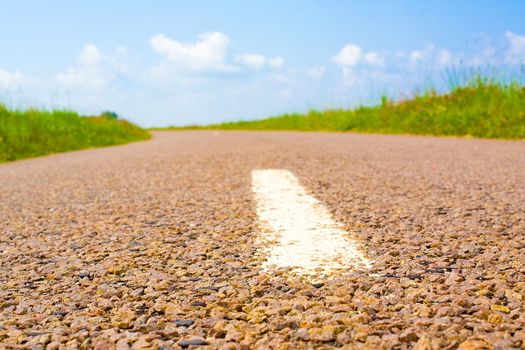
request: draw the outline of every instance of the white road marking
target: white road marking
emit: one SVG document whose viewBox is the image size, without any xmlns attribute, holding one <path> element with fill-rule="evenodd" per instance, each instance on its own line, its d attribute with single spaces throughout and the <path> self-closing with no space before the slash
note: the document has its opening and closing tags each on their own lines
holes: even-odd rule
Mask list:
<svg viewBox="0 0 525 350">
<path fill-rule="evenodd" d="M 259 238 L 267 258 L 263 266 L 266 270 L 275 267 L 290 268 L 299 273 L 306 275 L 328 274 L 333 270 L 346 269 L 371 268 L 371 261 L 365 257 L 358 247 L 358 244 L 349 238 L 349 234 L 343 229 L 341 224 L 333 220 L 327 208 L 311 195 L 300 185 L 298 180 L 290 171 L 282 169 L 261 169 L 252 171 L 252 188 L 255 197 L 261 233 Z"/>
</svg>

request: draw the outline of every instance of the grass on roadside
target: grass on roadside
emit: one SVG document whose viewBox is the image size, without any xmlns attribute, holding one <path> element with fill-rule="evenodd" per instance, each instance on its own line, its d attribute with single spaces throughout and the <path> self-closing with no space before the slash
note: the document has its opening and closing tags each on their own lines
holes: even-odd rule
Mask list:
<svg viewBox="0 0 525 350">
<path fill-rule="evenodd" d="M 287 114 L 260 120 L 231 122 L 204 126 L 190 126 L 185 129 L 217 129 L 272 130 L 325 131 L 347 131 L 402 134 L 469 136 L 483 138 L 525 138 L 525 86 L 519 82 L 503 83 L 491 79 L 478 77 L 465 84 L 454 87 L 449 93 L 439 94 L 432 89 L 407 100 L 393 101 L 383 97 L 380 105 L 369 107 L 362 106 L 355 109 L 336 109 L 320 111 L 313 110 L 305 114 Z"/>
<path fill-rule="evenodd" d="M 116 119 L 105 116 L 99 116 L 83 117 L 74 112 L 63 110 L 46 111 L 33 109 L 23 110 L 10 109 L 0 103 L 0 162 L 10 161 L 25 158 L 72 150 L 121 144 L 150 138 L 149 132 L 125 120 Z"/>
</svg>

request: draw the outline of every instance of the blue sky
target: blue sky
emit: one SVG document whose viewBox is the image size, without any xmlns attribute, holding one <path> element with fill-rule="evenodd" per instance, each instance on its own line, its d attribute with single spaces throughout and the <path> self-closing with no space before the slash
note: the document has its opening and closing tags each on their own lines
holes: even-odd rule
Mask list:
<svg viewBox="0 0 525 350">
<path fill-rule="evenodd" d="M 108 108 L 144 126 L 202 123 L 255 118 L 316 108 L 345 107 L 372 102 L 384 93 L 397 97 L 406 96 L 431 82 L 438 85 L 444 71 L 459 67 L 465 69 L 488 66 L 517 71 L 525 60 L 525 2 L 521 1 L 290 1 L 211 1 L 14 1 L 0 0 L 0 100 L 17 107 L 73 108 L 83 113 L 97 113 Z"/>
</svg>

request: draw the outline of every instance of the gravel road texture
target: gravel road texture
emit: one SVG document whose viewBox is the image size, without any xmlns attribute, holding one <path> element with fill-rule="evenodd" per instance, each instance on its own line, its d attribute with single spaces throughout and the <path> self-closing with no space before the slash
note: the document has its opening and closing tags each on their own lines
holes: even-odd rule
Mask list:
<svg viewBox="0 0 525 350">
<path fill-rule="evenodd" d="M 157 132 L 151 141 L 110 148 L 73 152 L 0 165 L 0 348 L 65 349 L 177 349 L 181 348 L 222 349 L 496 349 L 525 348 L 525 141 L 508 141 L 352 134 L 190 131 L 186 132 Z M 267 168 L 289 169 L 365 249 L 366 255 L 374 261 L 372 271 L 346 270 L 315 284 L 284 270 L 263 272 L 263 258 L 257 247 L 258 226 L 250 178 L 251 170 Z"/>
</svg>

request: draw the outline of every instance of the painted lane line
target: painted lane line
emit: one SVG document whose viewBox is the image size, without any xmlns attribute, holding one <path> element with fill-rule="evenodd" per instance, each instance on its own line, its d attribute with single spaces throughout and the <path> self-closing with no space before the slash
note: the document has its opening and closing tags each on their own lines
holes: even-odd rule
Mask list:
<svg viewBox="0 0 525 350">
<path fill-rule="evenodd" d="M 352 270 L 371 267 L 371 261 L 365 257 L 359 248 L 357 243 L 349 238 L 349 234 L 343 229 L 343 225 L 333 220 L 327 208 L 311 195 L 300 185 L 298 180 L 290 171 L 282 169 L 258 169 L 252 171 L 252 189 L 254 194 L 261 233 L 259 237 L 263 252 L 268 258 L 263 264 L 263 268 L 290 268 L 296 272 L 306 275 L 315 275 L 341 269 Z"/>
</svg>

